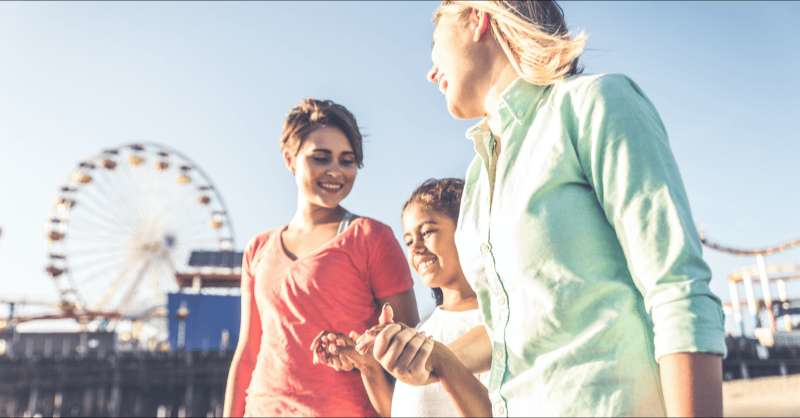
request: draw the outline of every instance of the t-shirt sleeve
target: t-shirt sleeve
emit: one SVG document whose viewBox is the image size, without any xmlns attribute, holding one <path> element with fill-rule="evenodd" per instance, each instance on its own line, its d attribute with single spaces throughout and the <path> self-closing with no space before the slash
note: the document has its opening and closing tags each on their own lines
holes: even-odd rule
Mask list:
<svg viewBox="0 0 800 418">
<path fill-rule="evenodd" d="M 262 246 L 268 235 L 266 234 L 262 234 L 251 239 L 246 246 L 243 253 L 241 269 L 241 286 L 247 286 L 251 291 L 253 288 L 255 279 L 253 270 L 254 266 L 257 262 L 258 256 Z"/>
<path fill-rule="evenodd" d="M 377 224 L 370 235 L 367 244 L 367 273 L 374 297 L 380 299 L 399 294 L 409 290 L 413 287 L 413 280 L 404 254 L 390 227 L 382 224 Z"/>
<path fill-rule="evenodd" d="M 260 346 L 262 332 L 260 315 L 257 307 L 255 295 L 255 277 L 253 271 L 253 267 L 259 247 L 259 237 L 252 239 L 245 249 L 242 259 L 241 278 L 241 310 L 240 343 L 247 340 L 247 352 L 244 354 L 251 359 L 256 359 Z M 243 338 L 242 333 L 247 333 L 247 338 Z M 248 376 L 247 383 L 251 379 Z M 251 369 L 248 373 L 252 373 Z"/>
</svg>

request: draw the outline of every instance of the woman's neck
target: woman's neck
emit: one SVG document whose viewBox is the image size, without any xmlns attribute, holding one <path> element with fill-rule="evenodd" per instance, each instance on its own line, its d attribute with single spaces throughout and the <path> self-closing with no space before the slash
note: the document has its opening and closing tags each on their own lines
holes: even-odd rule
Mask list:
<svg viewBox="0 0 800 418">
<path fill-rule="evenodd" d="M 340 222 L 345 213 L 345 209 L 338 205 L 333 208 L 329 208 L 312 204 L 302 199 L 298 199 L 298 204 L 297 209 L 289 224 L 289 228 L 299 231 L 307 231 L 315 228 L 316 226 Z"/>
<path fill-rule="evenodd" d="M 478 307 L 477 299 L 476 295 L 466 280 L 462 273 L 459 277 L 441 288 L 443 298 L 443 302 L 440 306 L 441 309 L 449 311 L 461 311 L 473 309 Z"/>
<path fill-rule="evenodd" d="M 484 105 L 485 113 L 488 117 L 489 127 L 495 137 L 496 141 L 499 141 L 502 133 L 500 122 L 494 112 L 499 106 L 503 94 L 506 90 L 519 76 L 507 60 L 504 59 L 496 65 L 496 69 L 491 73 L 490 84 L 486 95 L 484 99 Z"/>
</svg>

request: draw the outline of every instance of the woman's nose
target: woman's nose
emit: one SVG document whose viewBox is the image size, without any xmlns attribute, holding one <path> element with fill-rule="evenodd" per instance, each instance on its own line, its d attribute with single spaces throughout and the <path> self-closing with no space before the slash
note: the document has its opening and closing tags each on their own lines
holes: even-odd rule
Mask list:
<svg viewBox="0 0 800 418">
<path fill-rule="evenodd" d="M 344 177 L 344 175 L 342 171 L 342 167 L 339 167 L 338 164 L 337 165 L 326 170 L 325 175 L 333 179 L 339 179 Z"/>
<path fill-rule="evenodd" d="M 423 240 L 415 240 L 412 244 L 412 252 L 416 254 L 420 254 L 424 253 L 428 250 L 427 249 L 424 244 Z"/>
</svg>

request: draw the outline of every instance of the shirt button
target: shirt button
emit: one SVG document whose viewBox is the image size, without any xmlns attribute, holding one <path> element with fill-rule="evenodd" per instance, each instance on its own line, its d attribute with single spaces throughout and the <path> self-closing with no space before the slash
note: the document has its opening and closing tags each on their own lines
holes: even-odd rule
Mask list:
<svg viewBox="0 0 800 418">
<path fill-rule="evenodd" d="M 497 416 L 504 416 L 506 415 L 506 411 L 505 406 L 499 403 L 494 406 L 494 415 Z"/>
<path fill-rule="evenodd" d="M 486 243 L 481 244 L 480 249 L 482 255 L 487 256 L 490 254 L 491 247 L 491 243 L 490 245 L 488 242 Z"/>
</svg>

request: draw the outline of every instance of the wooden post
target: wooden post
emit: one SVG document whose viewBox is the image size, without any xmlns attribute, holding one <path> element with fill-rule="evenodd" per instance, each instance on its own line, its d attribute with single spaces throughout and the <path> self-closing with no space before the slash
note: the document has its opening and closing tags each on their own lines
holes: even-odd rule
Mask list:
<svg viewBox="0 0 800 418">
<path fill-rule="evenodd" d="M 765 260 L 763 255 L 760 254 L 756 256 L 757 265 L 759 272 L 762 291 L 762 296 L 767 310 L 769 322 L 770 331 L 774 334 L 777 328 L 775 314 L 773 310 L 773 303 L 769 281 L 767 273 Z"/>
</svg>

